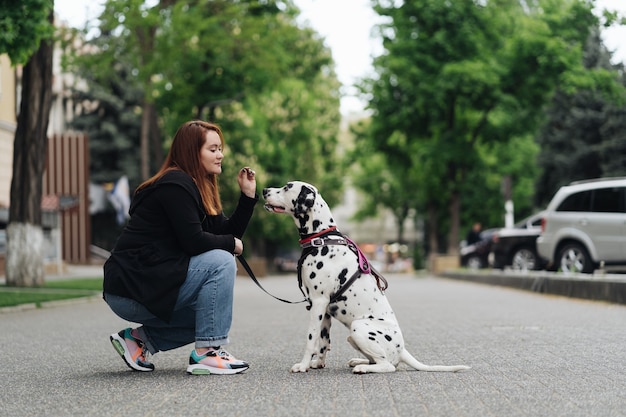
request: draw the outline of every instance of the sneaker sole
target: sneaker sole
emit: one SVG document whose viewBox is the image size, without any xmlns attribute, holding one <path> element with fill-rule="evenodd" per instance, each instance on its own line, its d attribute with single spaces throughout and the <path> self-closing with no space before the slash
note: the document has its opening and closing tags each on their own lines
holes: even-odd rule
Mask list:
<svg viewBox="0 0 626 417">
<path fill-rule="evenodd" d="M 124 342 L 117 333 L 110 335 L 110 341 L 114 348 L 117 352 L 122 358 L 129 368 L 137 371 L 146 372 L 152 372 L 154 369 L 146 368 L 142 367 L 132 361 L 130 354 L 125 347 L 125 343 Z"/>
<path fill-rule="evenodd" d="M 246 371 L 250 366 L 233 369 L 227 368 L 217 368 L 211 367 L 204 365 L 199 364 L 197 365 L 189 365 L 186 372 L 190 375 L 206 375 L 215 374 L 224 375 L 237 374 Z"/>
</svg>

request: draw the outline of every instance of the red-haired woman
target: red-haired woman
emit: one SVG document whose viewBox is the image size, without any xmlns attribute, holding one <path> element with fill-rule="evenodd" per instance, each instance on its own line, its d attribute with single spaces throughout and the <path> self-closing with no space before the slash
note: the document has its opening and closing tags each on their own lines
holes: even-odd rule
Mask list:
<svg viewBox="0 0 626 417">
<path fill-rule="evenodd" d="M 243 252 L 242 238 L 257 202 L 255 173 L 248 166 L 240 169 L 237 178 L 241 192 L 237 207 L 230 217 L 223 215 L 217 178 L 222 171 L 224 140 L 222 132 L 217 125 L 202 121 L 190 121 L 182 125 L 176 133 L 165 161 L 157 174 L 140 185 L 134 194 L 129 212 L 130 218 L 104 267 L 104 299 L 115 314 L 128 321 L 143 324 L 137 328 L 127 328 L 110 336 L 111 343 L 131 369 L 139 371 L 154 371 L 154 365 L 147 360 L 147 354 L 174 349 L 195 342 L 186 371 L 191 374 L 232 374 L 245 371 L 250 366 L 244 361 L 238 360 L 221 348 L 229 342 L 228 336 L 232 321 L 233 291 L 236 273 L 235 256 Z"/>
</svg>

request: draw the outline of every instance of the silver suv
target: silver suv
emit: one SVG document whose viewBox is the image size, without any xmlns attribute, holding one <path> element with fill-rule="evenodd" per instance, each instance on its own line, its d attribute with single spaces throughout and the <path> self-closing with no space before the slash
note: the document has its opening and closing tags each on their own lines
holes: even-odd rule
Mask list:
<svg viewBox="0 0 626 417">
<path fill-rule="evenodd" d="M 626 265 L 626 177 L 579 181 L 560 188 L 545 210 L 542 222 L 542 233 L 537 239 L 537 250 L 539 255 L 548 261 L 548 269 L 557 270 L 564 272 L 579 272 L 590 273 L 602 263 L 608 265 L 615 264 Z"/>
</svg>

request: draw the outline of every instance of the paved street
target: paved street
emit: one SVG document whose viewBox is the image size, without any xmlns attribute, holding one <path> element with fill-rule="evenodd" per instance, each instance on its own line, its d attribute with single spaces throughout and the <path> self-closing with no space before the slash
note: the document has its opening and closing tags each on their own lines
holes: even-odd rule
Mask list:
<svg viewBox="0 0 626 417">
<path fill-rule="evenodd" d="M 152 356 L 157 370 L 149 375 L 130 371 L 111 347 L 107 335 L 126 326 L 100 299 L 21 311 L 0 313 L 0 382 L 0 416 L 325 416 L 626 416 L 626 306 L 546 295 L 506 288 L 433 277 L 389 274 L 388 296 L 403 329 L 408 349 L 421 361 L 430 364 L 468 364 L 473 369 L 456 374 L 416 372 L 403 366 L 393 374 L 352 375 L 345 362 L 356 354 L 346 342 L 347 330 L 334 321 L 331 336 L 333 343 L 326 369 L 291 375 L 287 370 L 302 357 L 308 315 L 303 305 L 284 304 L 268 296 L 244 276 L 237 279 L 234 322 L 228 351 L 252 364 L 244 375 L 193 377 L 184 373 L 191 346 Z M 295 300 L 301 297 L 294 276 L 262 278 L 263 285 L 277 296 Z"/>
</svg>

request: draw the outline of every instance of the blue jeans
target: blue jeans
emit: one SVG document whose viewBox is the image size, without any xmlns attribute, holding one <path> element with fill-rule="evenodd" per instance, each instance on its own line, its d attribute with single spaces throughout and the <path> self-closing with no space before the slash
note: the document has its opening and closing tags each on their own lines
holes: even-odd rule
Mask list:
<svg viewBox="0 0 626 417">
<path fill-rule="evenodd" d="M 236 265 L 234 256 L 225 250 L 212 250 L 196 256 L 191 257 L 186 278 L 180 289 L 175 307 L 170 322 L 166 322 L 156 317 L 137 301 L 107 293 L 104 298 L 112 311 L 120 317 L 131 322 L 143 324 L 138 329 L 141 338 L 145 343 L 150 353 L 174 349 L 193 342 L 197 348 L 224 345 L 229 342 L 228 335 L 232 321 L 233 293 L 236 274 Z"/>
</svg>

